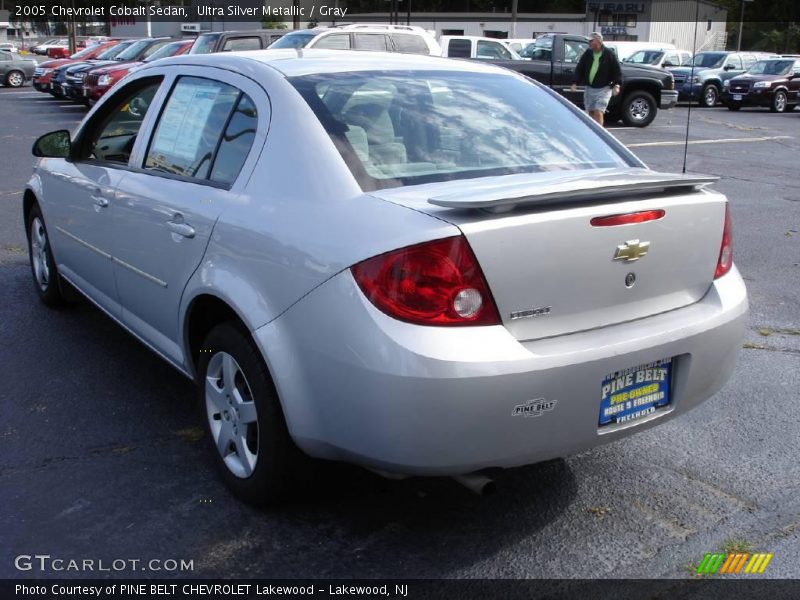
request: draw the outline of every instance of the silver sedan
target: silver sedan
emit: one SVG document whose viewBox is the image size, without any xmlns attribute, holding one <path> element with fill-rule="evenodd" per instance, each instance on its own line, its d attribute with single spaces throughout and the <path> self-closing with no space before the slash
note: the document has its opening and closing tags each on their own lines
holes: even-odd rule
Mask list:
<svg viewBox="0 0 800 600">
<path fill-rule="evenodd" d="M 93 109 L 75 131 L 45 134 L 33 147 L 40 159 L 23 195 L 34 285 L 44 304 L 56 305 L 76 289 L 197 385 L 208 434 L 224 480 L 239 498 L 258 504 L 285 498 L 305 477 L 311 457 L 354 462 L 387 475 L 452 475 L 480 487 L 480 471 L 544 461 L 622 438 L 686 413 L 722 388 L 734 368 L 748 312 L 746 289 L 732 259 L 730 214 L 726 198 L 709 188 L 712 178 L 655 173 L 567 101 L 523 77 L 494 66 L 446 59 L 362 52 L 270 50 L 169 58 L 134 71 Z"/>
</svg>

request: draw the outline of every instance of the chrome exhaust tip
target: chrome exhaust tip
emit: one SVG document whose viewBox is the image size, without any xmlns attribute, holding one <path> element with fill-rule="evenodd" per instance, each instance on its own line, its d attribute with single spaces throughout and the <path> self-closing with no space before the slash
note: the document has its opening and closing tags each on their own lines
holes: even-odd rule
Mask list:
<svg viewBox="0 0 800 600">
<path fill-rule="evenodd" d="M 495 493 L 497 486 L 493 480 L 483 475 L 476 473 L 472 473 L 468 474 L 458 475 L 451 478 L 474 493 L 481 496 L 487 496 Z"/>
</svg>

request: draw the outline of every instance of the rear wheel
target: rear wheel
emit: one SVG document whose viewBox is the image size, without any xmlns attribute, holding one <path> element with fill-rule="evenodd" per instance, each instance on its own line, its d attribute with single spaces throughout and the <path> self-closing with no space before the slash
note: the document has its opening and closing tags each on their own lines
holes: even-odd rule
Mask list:
<svg viewBox="0 0 800 600">
<path fill-rule="evenodd" d="M 64 301 L 59 285 L 59 277 L 53 256 L 47 230 L 39 206 L 34 206 L 29 214 L 28 239 L 30 263 L 35 286 L 39 297 L 48 306 L 60 306 Z"/>
<path fill-rule="evenodd" d="M 776 112 L 781 113 L 786 111 L 788 102 L 787 101 L 787 96 L 785 92 L 780 90 L 775 92 L 772 103 L 770 107 L 771 112 Z"/>
<path fill-rule="evenodd" d="M 283 500 L 297 489 L 301 476 L 309 472 L 310 460 L 296 447 L 289 434 L 274 385 L 261 355 L 248 334 L 232 323 L 223 323 L 213 328 L 202 345 L 198 362 L 198 380 L 200 384 L 200 396 L 207 430 L 220 473 L 225 483 L 238 498 L 251 504 L 260 505 Z"/>
<path fill-rule="evenodd" d="M 714 84 L 707 84 L 702 90 L 701 97 L 699 102 L 701 107 L 712 108 L 716 106 L 719 98 L 719 88 Z"/>
<path fill-rule="evenodd" d="M 19 71 L 10 71 L 6 76 L 5 81 L 5 85 L 9 87 L 21 87 L 25 81 L 25 77 L 23 73 Z"/>
<path fill-rule="evenodd" d="M 655 118 L 657 111 L 656 101 L 651 93 L 641 90 L 635 90 L 627 95 L 622 103 L 622 119 L 625 125 L 632 127 L 644 127 L 650 124 Z"/>
</svg>

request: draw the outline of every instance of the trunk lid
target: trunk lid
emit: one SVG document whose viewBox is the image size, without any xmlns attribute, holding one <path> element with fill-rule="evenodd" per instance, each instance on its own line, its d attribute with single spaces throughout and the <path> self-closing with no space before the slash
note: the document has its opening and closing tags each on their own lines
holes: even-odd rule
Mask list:
<svg viewBox="0 0 800 600">
<path fill-rule="evenodd" d="M 704 296 L 712 282 L 719 253 L 725 214 L 725 196 L 700 189 L 714 178 L 667 175 L 640 168 L 529 174 L 413 186 L 371 192 L 374 196 L 421 211 L 458 226 L 470 244 L 483 271 L 505 327 L 519 340 L 532 340 L 597 328 L 661 313 L 697 302 Z M 662 217 L 636 224 L 592 226 L 591 219 L 650 210 L 665 211 Z"/>
</svg>

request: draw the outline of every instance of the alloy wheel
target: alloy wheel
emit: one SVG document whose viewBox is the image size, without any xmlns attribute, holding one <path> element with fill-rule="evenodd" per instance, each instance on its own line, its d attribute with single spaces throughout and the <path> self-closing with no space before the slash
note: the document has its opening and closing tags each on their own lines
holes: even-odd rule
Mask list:
<svg viewBox="0 0 800 600">
<path fill-rule="evenodd" d="M 252 392 L 241 368 L 233 356 L 221 351 L 213 355 L 208 364 L 205 385 L 206 411 L 211 433 L 216 447 L 229 471 L 238 478 L 247 478 L 252 474 L 258 460 L 259 442 L 257 412 Z"/>
<path fill-rule="evenodd" d="M 784 112 L 786 108 L 787 104 L 787 100 L 786 95 L 782 92 L 777 92 L 774 99 L 774 108 L 776 112 Z"/>
<path fill-rule="evenodd" d="M 632 119 L 636 121 L 643 121 L 647 119 L 651 110 L 649 102 L 643 98 L 637 98 L 630 103 L 629 108 L 629 113 Z"/>
<path fill-rule="evenodd" d="M 42 292 L 46 292 L 50 283 L 50 271 L 48 263 L 48 254 L 49 250 L 47 234 L 41 219 L 37 216 L 32 220 L 30 232 L 31 248 L 31 259 L 37 284 Z"/>
<path fill-rule="evenodd" d="M 22 74 L 16 71 L 9 74 L 7 79 L 9 86 L 14 87 L 18 87 L 22 86 L 24 82 L 24 78 Z"/>
</svg>

